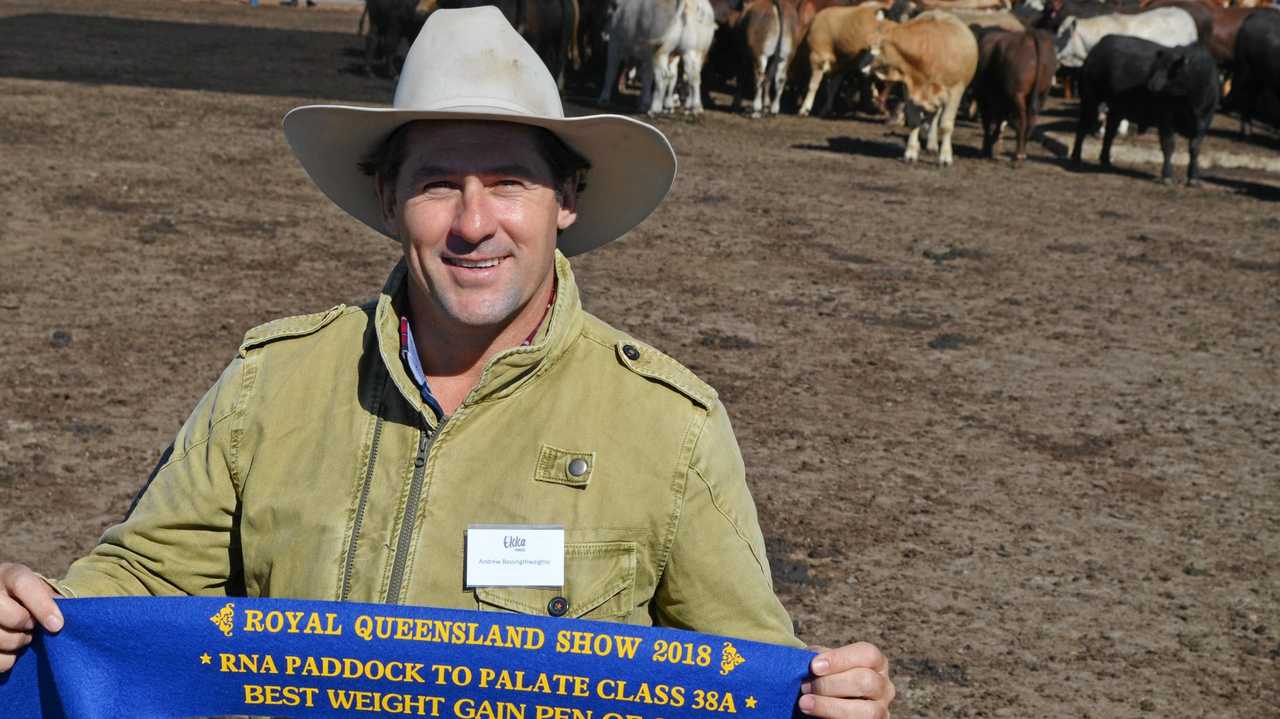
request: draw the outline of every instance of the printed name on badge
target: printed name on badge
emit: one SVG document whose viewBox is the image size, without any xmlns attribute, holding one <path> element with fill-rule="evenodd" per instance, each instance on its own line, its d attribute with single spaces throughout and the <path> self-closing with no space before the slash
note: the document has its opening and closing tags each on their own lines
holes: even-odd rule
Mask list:
<svg viewBox="0 0 1280 719">
<path fill-rule="evenodd" d="M 465 580 L 466 587 L 561 587 L 564 583 L 564 527 L 549 525 L 472 525 L 467 529 Z"/>
</svg>

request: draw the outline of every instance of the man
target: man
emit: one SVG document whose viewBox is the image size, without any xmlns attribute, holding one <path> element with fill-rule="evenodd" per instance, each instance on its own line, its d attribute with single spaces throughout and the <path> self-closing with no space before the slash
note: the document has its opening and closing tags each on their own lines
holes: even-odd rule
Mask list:
<svg viewBox="0 0 1280 719">
<path fill-rule="evenodd" d="M 375 303 L 271 322 L 248 332 L 236 358 L 190 416 L 128 515 L 60 580 L 47 583 L 22 565 L 0 564 L 0 671 L 9 669 L 37 622 L 54 632 L 63 626 L 54 595 L 247 595 L 406 603 L 663 625 L 797 645 L 789 618 L 772 592 L 763 543 L 732 429 L 713 390 L 669 358 L 582 312 L 567 256 L 586 251 L 622 235 L 656 208 L 674 179 L 674 155 L 660 131 L 617 115 L 565 119 L 554 80 L 536 55 L 494 8 L 437 12 L 410 50 L 392 108 L 312 106 L 295 109 L 284 120 L 290 146 L 317 185 L 344 210 L 402 244 L 404 255 Z M 481 522 L 565 527 L 563 587 L 468 587 L 462 560 L 467 527 Z M 821 652 L 798 705 L 803 712 L 831 719 L 884 716 L 894 693 L 883 654 L 867 643 Z"/>
</svg>

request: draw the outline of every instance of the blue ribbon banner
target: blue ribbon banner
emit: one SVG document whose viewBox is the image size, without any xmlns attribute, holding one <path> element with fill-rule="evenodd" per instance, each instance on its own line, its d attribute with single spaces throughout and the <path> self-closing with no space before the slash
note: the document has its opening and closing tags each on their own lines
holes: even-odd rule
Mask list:
<svg viewBox="0 0 1280 719">
<path fill-rule="evenodd" d="M 66 627 L 54 636 L 40 631 L 9 674 L 0 675 L 0 713 L 7 719 L 161 718 L 245 714 L 295 717 L 419 716 L 452 719 L 790 719 L 813 653 L 805 650 L 683 631 L 591 621 L 388 605 L 244 598 L 107 598 L 60 601 Z"/>
</svg>

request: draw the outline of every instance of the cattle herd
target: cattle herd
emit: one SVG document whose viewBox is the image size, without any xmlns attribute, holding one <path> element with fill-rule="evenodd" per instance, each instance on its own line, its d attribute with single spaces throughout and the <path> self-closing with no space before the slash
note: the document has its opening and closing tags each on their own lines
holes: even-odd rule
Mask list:
<svg viewBox="0 0 1280 719">
<path fill-rule="evenodd" d="M 595 95 L 600 106 L 609 106 L 620 86 L 632 81 L 639 83 L 639 110 L 650 114 L 703 111 L 716 87 L 732 93 L 735 112 L 748 100 L 752 118 L 793 108 L 800 116 L 811 114 L 819 94 L 825 95 L 820 114 L 830 114 L 840 101 L 907 124 L 906 162 L 920 158 L 920 130 L 927 127 L 927 147 L 943 166 L 953 163 L 951 137 L 957 113 L 973 100 L 983 127 L 982 155 L 995 157 L 1006 125 L 1016 133 L 1015 163 L 1025 158 L 1027 141 L 1051 87 L 1059 84 L 1067 96 L 1078 95 L 1080 108 L 1071 160 L 1080 164 L 1084 137 L 1103 126 L 1101 165 L 1109 166 L 1113 141 L 1132 123 L 1157 130 L 1164 158 L 1161 179 L 1173 182 L 1172 158 L 1178 134 L 1189 140 L 1188 183 L 1198 182 L 1200 147 L 1218 109 L 1238 112 L 1246 137 L 1255 117 L 1275 125 L 1280 119 L 1280 11 L 1267 4 L 1226 6 L 1227 0 L 1011 0 L 842 0 L 368 0 L 361 21 L 368 69 L 394 76 L 399 52 L 434 9 L 496 5 L 528 40 L 563 87 Z"/>
</svg>

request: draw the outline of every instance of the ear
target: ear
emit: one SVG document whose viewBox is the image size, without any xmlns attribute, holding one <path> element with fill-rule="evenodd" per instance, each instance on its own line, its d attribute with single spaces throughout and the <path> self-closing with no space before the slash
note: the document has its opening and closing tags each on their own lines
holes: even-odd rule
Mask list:
<svg viewBox="0 0 1280 719">
<path fill-rule="evenodd" d="M 557 221 L 557 228 L 561 231 L 566 230 L 575 223 L 578 215 L 577 210 L 577 192 L 578 180 L 576 176 L 569 179 L 560 190 L 556 193 L 559 206 Z"/>
<path fill-rule="evenodd" d="M 390 235 L 398 237 L 397 219 L 398 207 L 394 182 L 388 182 L 380 173 L 374 176 L 374 185 L 385 228 Z"/>
</svg>

